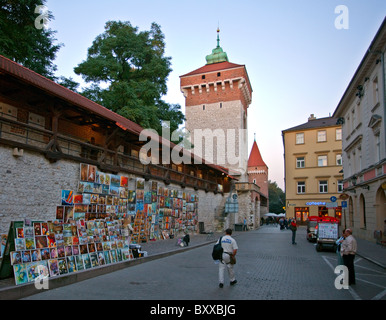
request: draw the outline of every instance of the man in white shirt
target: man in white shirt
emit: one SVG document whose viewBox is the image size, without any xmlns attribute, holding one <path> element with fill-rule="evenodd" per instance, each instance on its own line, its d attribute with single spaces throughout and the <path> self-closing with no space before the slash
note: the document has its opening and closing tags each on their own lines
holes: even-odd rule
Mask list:
<svg viewBox="0 0 386 320">
<path fill-rule="evenodd" d="M 235 285 L 237 282 L 233 268 L 233 264 L 231 264 L 231 254 L 234 258 L 236 254 L 238 249 L 237 243 L 234 238 L 231 237 L 232 233 L 232 229 L 226 229 L 226 235 L 221 238 L 221 243 L 223 250 L 222 260 L 219 264 L 219 287 L 223 289 L 224 281 L 224 276 L 225 268 L 227 268 L 228 273 L 230 280 L 230 285 Z"/>
<path fill-rule="evenodd" d="M 356 239 L 352 236 L 352 230 L 349 228 L 347 228 L 344 235 L 345 237 L 341 244 L 341 254 L 343 259 L 344 265 L 348 268 L 349 276 L 349 285 L 351 285 L 355 284 L 355 279 L 354 260 L 357 249 L 357 243 Z"/>
</svg>

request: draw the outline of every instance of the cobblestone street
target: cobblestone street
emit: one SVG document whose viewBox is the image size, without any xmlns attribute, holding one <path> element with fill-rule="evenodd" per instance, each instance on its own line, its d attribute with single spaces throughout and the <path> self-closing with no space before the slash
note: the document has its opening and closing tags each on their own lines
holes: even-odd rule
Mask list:
<svg viewBox="0 0 386 320">
<path fill-rule="evenodd" d="M 358 280 L 356 286 L 347 290 L 337 290 L 334 285 L 336 277 L 333 270 L 336 264 L 336 253 L 327 251 L 317 252 L 313 244 L 306 240 L 304 228 L 299 228 L 297 235 L 297 245 L 291 245 L 291 234 L 289 230 L 280 231 L 278 227 L 264 226 L 258 230 L 247 232 L 241 232 L 234 234 L 239 246 L 235 268 L 238 284 L 230 287 L 228 281 L 221 290 L 218 286 L 218 267 L 211 258 L 212 243 L 192 250 L 144 263 L 74 284 L 40 293 L 25 299 L 86 299 L 171 300 L 322 300 L 385 299 L 386 279 L 384 269 L 358 258 L 356 267 Z M 151 245 L 146 245 L 150 255 Z"/>
</svg>

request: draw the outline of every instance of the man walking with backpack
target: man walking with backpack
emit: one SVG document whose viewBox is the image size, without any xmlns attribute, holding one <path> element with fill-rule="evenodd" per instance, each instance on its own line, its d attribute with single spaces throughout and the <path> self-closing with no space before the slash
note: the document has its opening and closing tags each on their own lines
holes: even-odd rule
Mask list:
<svg viewBox="0 0 386 320">
<path fill-rule="evenodd" d="M 226 235 L 221 237 L 217 243 L 221 241 L 221 245 L 223 249 L 222 259 L 220 260 L 219 267 L 219 287 L 223 289 L 224 283 L 224 277 L 225 269 L 227 269 L 230 281 L 230 285 L 235 285 L 237 282 L 233 268 L 233 267 L 236 262 L 235 258 L 238 248 L 237 244 L 234 238 L 231 237 L 232 233 L 232 229 L 228 229 L 225 231 Z"/>
</svg>

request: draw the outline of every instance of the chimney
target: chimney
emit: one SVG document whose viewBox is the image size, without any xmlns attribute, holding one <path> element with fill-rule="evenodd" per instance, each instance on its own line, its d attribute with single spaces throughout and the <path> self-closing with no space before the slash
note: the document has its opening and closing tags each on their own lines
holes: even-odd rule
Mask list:
<svg viewBox="0 0 386 320">
<path fill-rule="evenodd" d="M 315 114 L 311 114 L 309 118 L 308 117 L 308 121 L 314 120 L 317 118 L 313 115 Z"/>
</svg>

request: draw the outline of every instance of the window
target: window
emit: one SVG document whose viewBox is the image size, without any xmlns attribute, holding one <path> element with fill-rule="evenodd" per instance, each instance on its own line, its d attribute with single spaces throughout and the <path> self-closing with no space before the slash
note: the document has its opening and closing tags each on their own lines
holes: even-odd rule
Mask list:
<svg viewBox="0 0 386 320">
<path fill-rule="evenodd" d="M 373 99 L 374 105 L 378 104 L 380 102 L 379 99 L 378 81 L 378 78 L 375 78 L 373 82 Z"/>
<path fill-rule="evenodd" d="M 326 142 L 327 140 L 326 131 L 324 130 L 320 131 L 318 131 L 317 138 L 317 142 Z"/>
<path fill-rule="evenodd" d="M 335 209 L 335 218 L 338 218 L 336 219 L 341 220 L 342 216 L 342 207 L 340 206 L 336 208 Z"/>
<path fill-rule="evenodd" d="M 300 157 L 296 158 L 296 168 L 305 168 L 305 158 L 303 157 Z"/>
<path fill-rule="evenodd" d="M 203 105 L 203 110 L 205 110 L 205 105 Z"/>
<path fill-rule="evenodd" d="M 338 180 L 337 185 L 337 191 L 338 193 L 342 193 L 343 191 L 343 180 Z"/>
<path fill-rule="evenodd" d="M 318 216 L 321 217 L 328 216 L 328 208 L 325 206 L 319 206 L 318 209 Z"/>
<path fill-rule="evenodd" d="M 222 108 L 222 103 L 220 103 L 220 108 Z"/>
<path fill-rule="evenodd" d="M 319 181 L 319 193 L 328 193 L 328 181 L 322 180 L 323 181 Z"/>
<path fill-rule="evenodd" d="M 336 129 L 336 140 L 342 140 L 342 129 L 340 128 L 338 129 Z"/>
<path fill-rule="evenodd" d="M 202 75 L 202 79 L 204 80 L 206 78 L 205 75 Z"/>
<path fill-rule="evenodd" d="M 296 136 L 296 144 L 304 144 L 304 133 L 297 133 Z"/>
<path fill-rule="evenodd" d="M 360 227 L 364 229 L 366 229 L 367 224 L 366 213 L 366 205 L 365 198 L 362 193 L 360 196 L 359 206 L 360 216 Z"/>
<path fill-rule="evenodd" d="M 353 108 L 351 112 L 352 113 L 351 118 L 351 126 L 352 130 L 354 130 L 356 125 L 356 121 L 355 108 Z"/>
<path fill-rule="evenodd" d="M 217 75 L 219 78 L 221 76 L 221 72 L 218 72 Z"/>
<path fill-rule="evenodd" d="M 327 155 L 320 155 L 322 156 L 318 156 L 318 165 L 319 167 L 323 167 L 327 166 Z"/>
<path fill-rule="evenodd" d="M 376 158 L 376 162 L 380 161 L 381 159 L 381 150 L 380 145 L 381 147 L 380 140 L 380 135 L 379 133 L 375 136 L 376 148 L 376 152 L 375 154 Z"/>
<path fill-rule="evenodd" d="M 295 207 L 295 214 L 296 220 L 304 222 L 306 222 L 309 216 L 309 207 Z"/>
<path fill-rule="evenodd" d="M 297 185 L 297 193 L 300 194 L 304 194 L 305 192 L 305 183 L 303 180 L 302 182 L 298 182 Z"/>
<path fill-rule="evenodd" d="M 342 154 L 337 154 L 336 157 L 336 165 L 337 165 L 341 166 L 342 164 Z"/>
</svg>

